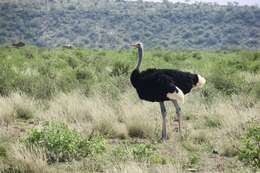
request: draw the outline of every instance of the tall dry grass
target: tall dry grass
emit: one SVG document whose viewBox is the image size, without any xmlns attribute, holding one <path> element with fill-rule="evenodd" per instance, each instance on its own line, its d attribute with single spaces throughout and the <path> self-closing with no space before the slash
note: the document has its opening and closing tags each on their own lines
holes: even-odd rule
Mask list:
<svg viewBox="0 0 260 173">
<path fill-rule="evenodd" d="M 240 162 L 234 161 L 233 157 L 237 154 L 240 143 L 240 138 L 244 133 L 249 123 L 253 121 L 259 121 L 260 104 L 250 97 L 245 95 L 235 95 L 228 97 L 222 95 L 218 95 L 213 98 L 210 104 L 198 93 L 194 93 L 187 96 L 185 104 L 181 106 L 183 113 L 183 137 L 182 141 L 174 130 L 173 118 L 175 115 L 175 111 L 174 107 L 171 103 L 167 103 L 168 117 L 168 122 L 167 126 L 170 139 L 166 144 L 160 144 L 160 154 L 165 155 L 172 161 L 165 165 L 145 165 L 133 162 L 121 163 L 104 168 L 103 172 L 138 172 L 142 173 L 151 172 L 183 172 L 194 167 L 200 172 L 235 172 L 249 172 L 248 168 L 244 168 Z M 149 141 L 153 141 L 160 138 L 161 130 L 161 115 L 158 103 L 151 103 L 139 100 L 134 90 L 130 89 L 119 97 L 121 99 L 115 100 L 109 97 L 105 97 L 100 93 L 96 93 L 91 96 L 87 97 L 77 91 L 66 94 L 62 93 L 41 105 L 33 99 L 22 94 L 15 93 L 7 97 L 0 97 L 0 118 L 1 126 L 7 123 L 11 125 L 14 122 L 19 120 L 16 115 L 17 106 L 34 113 L 34 119 L 38 119 L 40 124 L 46 121 L 60 121 L 64 122 L 84 135 L 88 135 L 92 133 L 99 133 L 105 135 L 109 138 L 128 138 L 133 137 L 144 138 Z M 58 167 L 50 167 L 41 153 L 34 153 L 24 149 L 17 142 L 9 152 L 11 158 L 18 163 L 17 168 L 34 172 L 40 172 L 44 170 L 51 172 L 59 171 Z M 88 164 L 80 163 L 81 167 L 73 167 L 74 172 L 84 172 Z M 212 157 L 213 150 L 220 154 L 218 157 Z M 194 152 L 198 158 L 189 158 Z M 60 172 L 66 172 L 66 169 L 61 169 Z"/>
<path fill-rule="evenodd" d="M 0 125 L 7 125 L 13 123 L 17 118 L 24 119 L 29 119 L 34 117 L 37 113 L 38 107 L 38 103 L 34 99 L 29 97 L 24 94 L 20 93 L 12 93 L 10 96 L 6 97 L 0 97 Z"/>
</svg>

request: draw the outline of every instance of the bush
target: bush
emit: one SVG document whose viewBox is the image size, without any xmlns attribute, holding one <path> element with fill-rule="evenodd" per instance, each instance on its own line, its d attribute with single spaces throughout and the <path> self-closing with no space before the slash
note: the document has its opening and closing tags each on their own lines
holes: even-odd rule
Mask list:
<svg viewBox="0 0 260 173">
<path fill-rule="evenodd" d="M 50 122 L 43 126 L 43 128 L 34 128 L 29 135 L 24 141 L 27 147 L 33 148 L 36 147 L 42 147 L 46 152 L 47 159 L 51 163 L 56 162 L 60 162 L 71 161 L 74 159 L 80 159 L 81 157 L 85 157 L 91 154 L 92 155 L 97 153 L 101 153 L 105 148 L 105 143 L 102 137 L 93 138 L 89 139 L 85 139 L 76 131 L 69 128 L 64 123 L 56 122 Z"/>
<path fill-rule="evenodd" d="M 247 133 L 246 134 L 242 139 L 242 146 L 240 150 L 239 159 L 243 161 L 248 164 L 253 165 L 251 166 L 260 168 L 260 124 L 256 125 L 252 126 L 254 127 L 249 128 Z"/>
<path fill-rule="evenodd" d="M 127 76 L 129 74 L 129 70 L 130 68 L 129 64 L 127 64 L 123 62 L 119 62 L 121 61 L 114 63 L 113 66 L 112 73 L 111 71 L 112 76 L 118 76 L 123 75 Z"/>
<path fill-rule="evenodd" d="M 190 166 L 195 165 L 199 162 L 200 159 L 199 154 L 195 153 L 191 153 L 190 155 L 189 153 L 189 165 L 192 165 Z"/>
<path fill-rule="evenodd" d="M 80 82 L 86 80 L 90 80 L 91 82 L 94 78 L 94 75 L 91 71 L 86 68 L 78 68 L 76 71 L 76 79 L 80 81 Z"/>
<path fill-rule="evenodd" d="M 137 144 L 133 147 L 132 151 L 134 159 L 140 161 L 146 161 L 150 160 L 151 156 L 153 156 L 155 153 L 156 149 L 154 145 L 148 144 Z"/>
<path fill-rule="evenodd" d="M 135 160 L 140 161 L 144 161 L 157 164 L 166 164 L 166 159 L 162 158 L 158 153 L 157 155 L 157 150 L 155 146 L 156 145 L 150 144 L 135 144 L 133 148 L 132 149 L 132 153 Z"/>
<path fill-rule="evenodd" d="M 84 139 L 80 144 L 79 147 L 82 153 L 81 155 L 84 157 L 88 156 L 91 155 L 89 156 L 94 156 L 94 155 L 103 153 L 105 150 L 105 146 L 106 142 L 104 138 L 101 136 L 95 136 L 97 137 L 92 137 L 88 139 Z"/>
<path fill-rule="evenodd" d="M 114 161 L 124 161 L 124 162 L 128 160 L 133 159 L 137 161 L 154 163 L 155 164 L 166 164 L 166 159 L 165 159 L 158 154 L 157 151 L 156 146 L 152 144 L 146 144 L 142 143 L 138 144 L 134 144 L 132 145 L 128 143 L 124 143 L 122 146 L 122 144 L 112 150 L 112 154 Z"/>
<path fill-rule="evenodd" d="M 255 85 L 251 85 L 252 89 L 250 92 L 252 95 L 258 99 L 260 99 L 260 82 L 259 82 Z"/>
<path fill-rule="evenodd" d="M 87 68 L 85 66 L 84 68 L 80 67 L 82 68 L 77 68 L 76 71 L 76 78 L 78 81 L 80 85 L 79 85 L 81 90 L 82 90 L 85 95 L 88 95 L 91 89 L 91 86 L 94 84 L 95 80 L 95 76 L 93 72 Z"/>
<path fill-rule="evenodd" d="M 200 53 L 196 52 L 192 54 L 192 57 L 195 59 L 200 60 L 202 57 Z"/>
<path fill-rule="evenodd" d="M 127 161 L 129 158 L 131 154 L 131 151 L 127 145 L 121 145 L 117 147 L 118 148 L 113 149 L 112 154 L 115 160 L 118 161 Z"/>
<path fill-rule="evenodd" d="M 229 69 L 227 68 L 229 67 L 224 64 L 218 64 L 213 68 L 211 76 L 209 76 L 209 79 L 210 83 L 213 83 L 215 88 L 219 90 L 225 94 L 230 95 L 239 93 L 243 87 L 243 79 L 239 76 L 238 72 L 234 71 L 232 70 L 234 69 Z"/>
<path fill-rule="evenodd" d="M 17 76 L 16 75 L 14 71 L 11 67 L 11 63 L 10 65 L 8 62 L 2 61 L 4 62 L 0 62 L 0 95 L 5 95 L 3 96 L 10 94 L 10 93 L 13 88 L 13 86 Z"/>
</svg>

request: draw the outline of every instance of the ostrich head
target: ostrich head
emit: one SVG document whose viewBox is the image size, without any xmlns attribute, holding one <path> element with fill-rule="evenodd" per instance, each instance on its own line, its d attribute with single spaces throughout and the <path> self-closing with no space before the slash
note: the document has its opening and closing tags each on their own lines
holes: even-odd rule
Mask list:
<svg viewBox="0 0 260 173">
<path fill-rule="evenodd" d="M 132 47 L 136 48 L 140 49 L 139 48 L 143 49 L 143 44 L 141 42 L 137 42 L 137 43 L 131 45 Z"/>
</svg>

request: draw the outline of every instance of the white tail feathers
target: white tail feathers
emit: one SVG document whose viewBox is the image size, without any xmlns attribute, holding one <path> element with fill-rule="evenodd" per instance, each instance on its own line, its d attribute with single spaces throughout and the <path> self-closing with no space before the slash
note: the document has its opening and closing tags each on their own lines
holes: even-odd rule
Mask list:
<svg viewBox="0 0 260 173">
<path fill-rule="evenodd" d="M 184 103 L 184 92 L 183 94 L 182 90 L 180 90 L 176 85 L 176 89 L 179 91 L 177 93 L 176 91 L 172 93 L 168 93 L 167 96 L 168 98 L 172 100 L 176 100 L 181 103 Z"/>
<path fill-rule="evenodd" d="M 206 79 L 198 74 L 198 81 L 197 85 L 200 85 L 198 86 L 203 87 L 204 84 L 205 86 L 206 80 Z"/>
<path fill-rule="evenodd" d="M 192 89 L 192 90 L 196 89 L 200 89 L 201 88 L 205 85 L 206 81 L 206 79 L 200 75 L 198 74 L 197 73 L 198 78 L 198 82 L 196 84 Z"/>
</svg>

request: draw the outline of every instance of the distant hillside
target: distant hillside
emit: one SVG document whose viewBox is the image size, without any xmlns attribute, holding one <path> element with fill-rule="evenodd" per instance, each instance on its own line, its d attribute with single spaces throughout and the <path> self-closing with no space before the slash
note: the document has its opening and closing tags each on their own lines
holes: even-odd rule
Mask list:
<svg viewBox="0 0 260 173">
<path fill-rule="evenodd" d="M 22 40 L 29 44 L 45 47 L 57 47 L 66 44 L 72 44 L 77 47 L 102 48 L 114 48 L 118 49 L 127 47 L 129 43 L 140 40 L 144 43 L 146 48 L 155 48 L 175 50 L 176 49 L 205 49 L 209 50 L 230 49 L 260 49 L 260 7 L 255 7 L 230 5 L 228 6 L 222 6 L 211 4 L 198 4 L 190 5 L 178 3 L 174 4 L 165 0 L 164 3 L 144 2 L 140 1 L 136 2 L 126 2 L 122 0 L 102 0 L 94 1 L 84 0 L 80 1 L 74 0 L 60 0 L 38 1 L 25 0 L 25 1 L 18 3 L 14 1 L 0 2 L 0 44 L 4 44 Z"/>
</svg>

